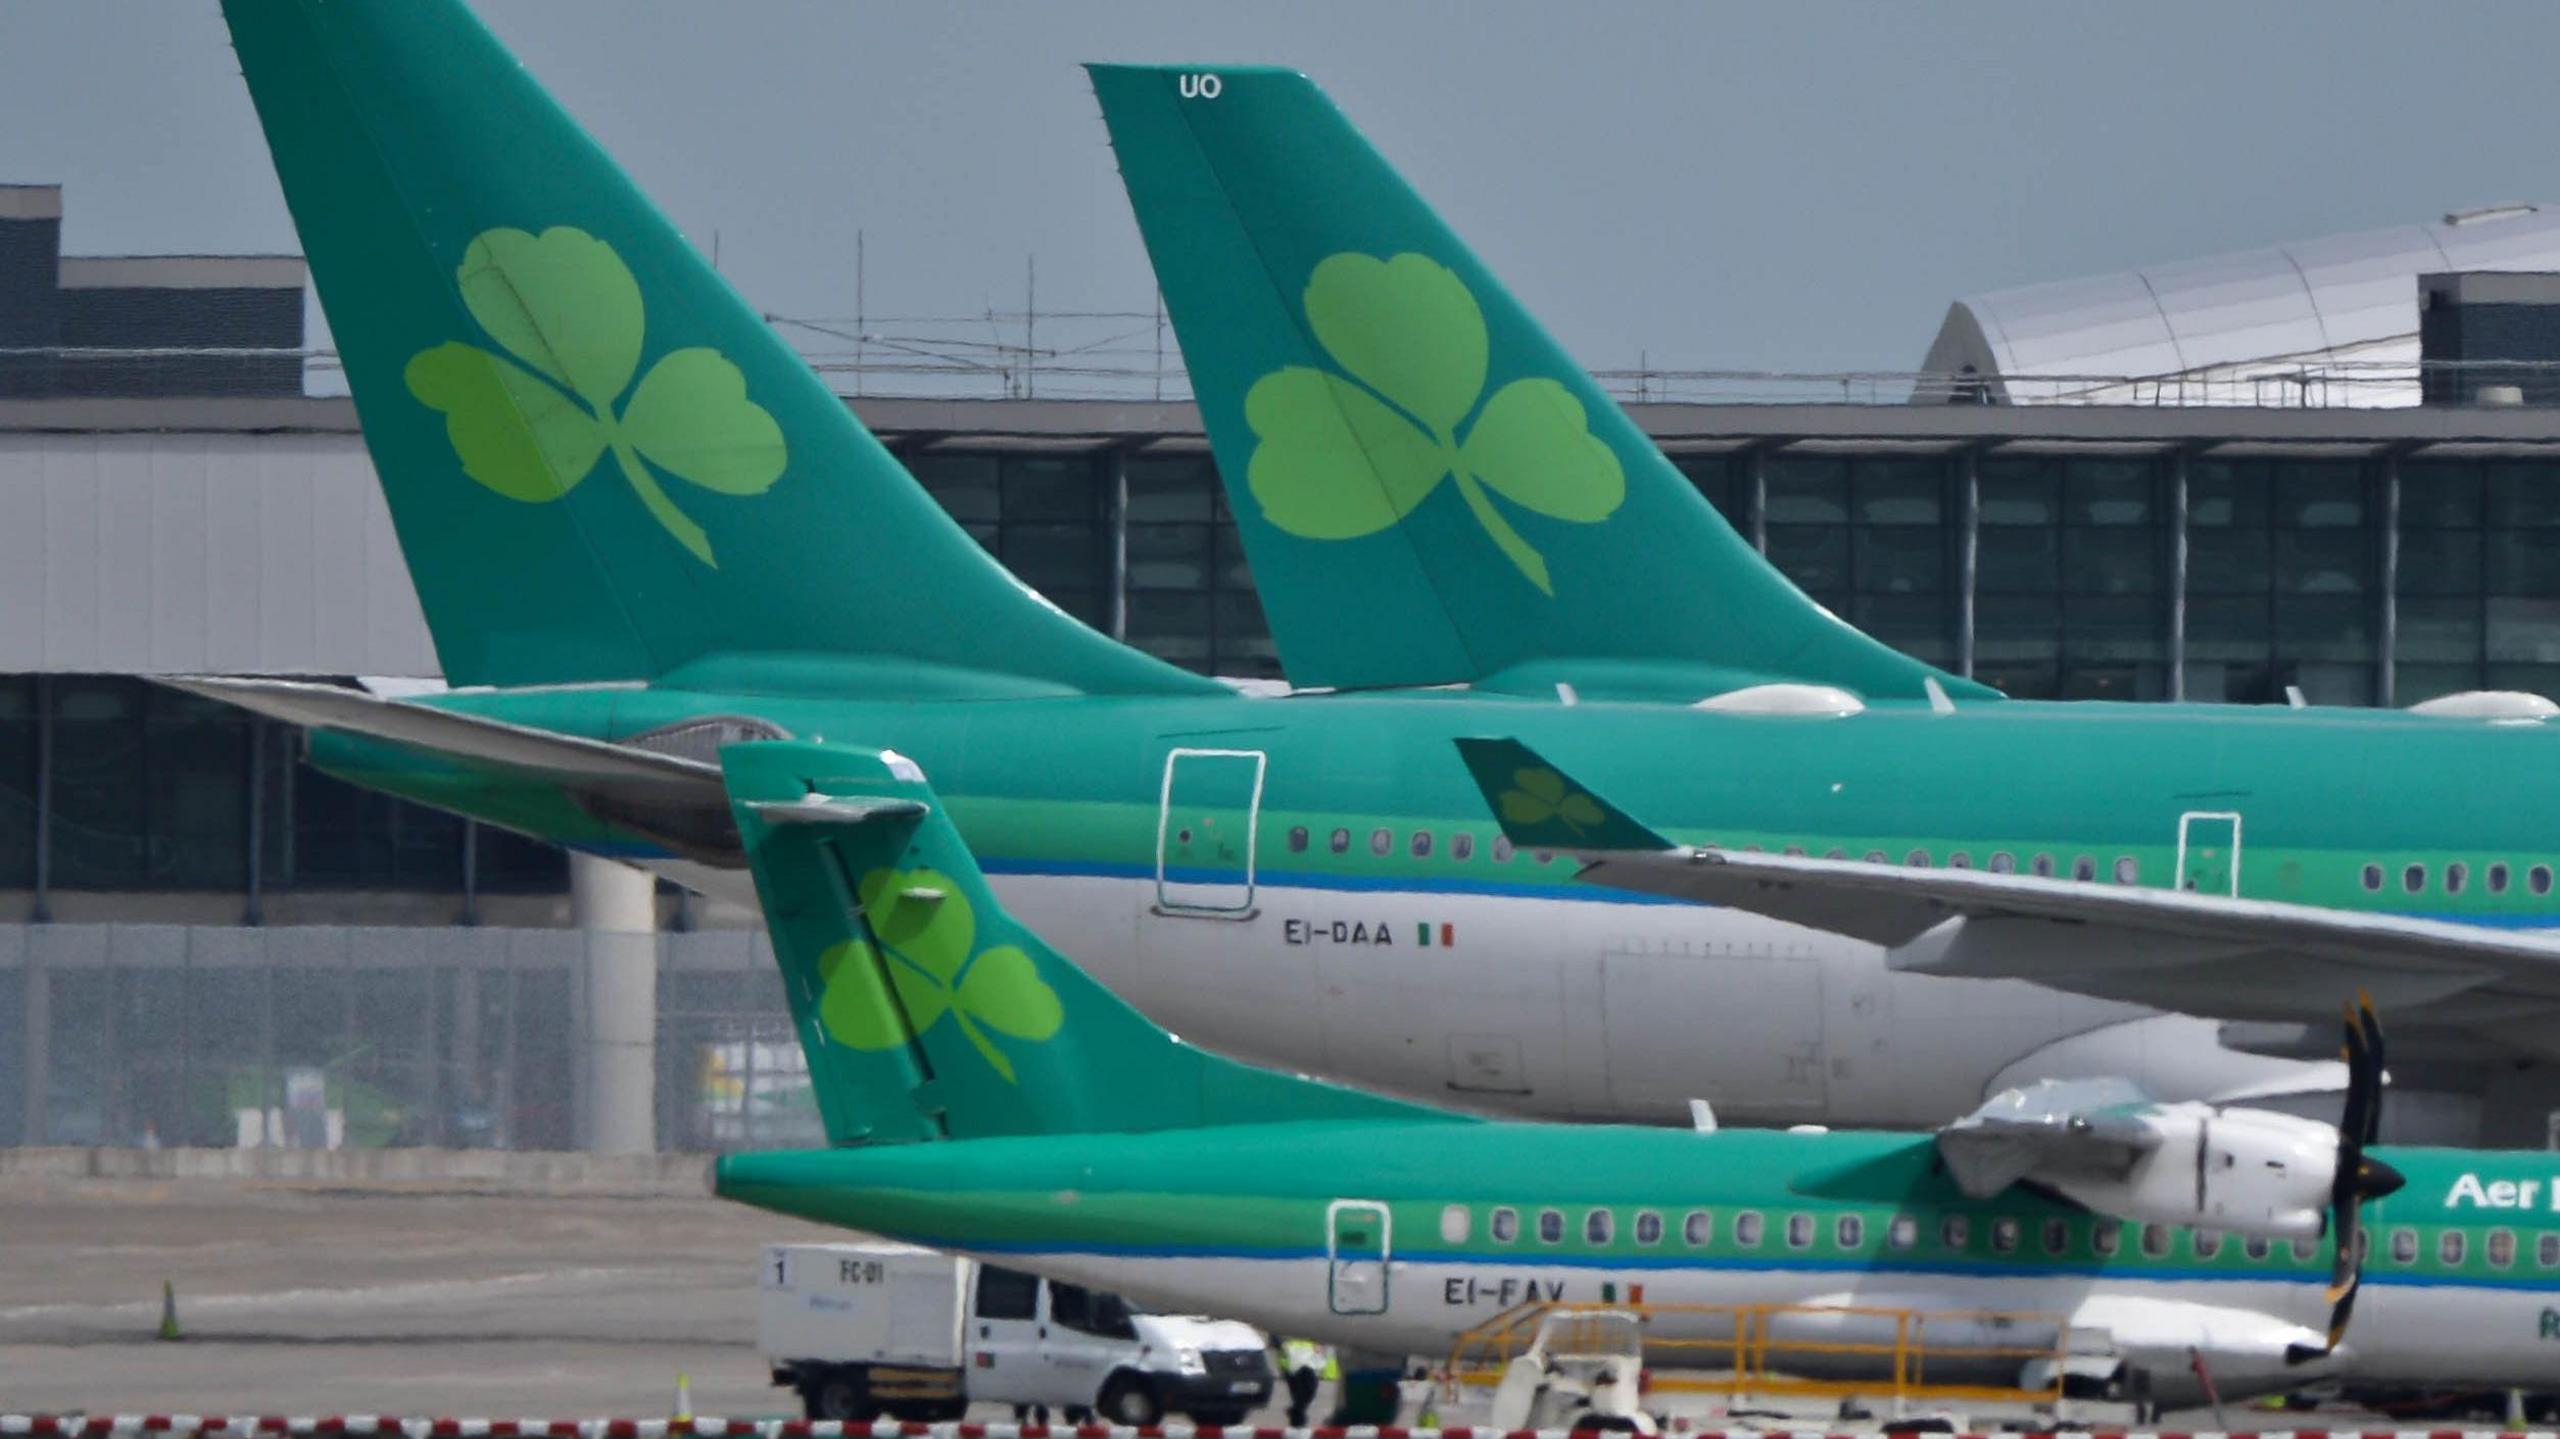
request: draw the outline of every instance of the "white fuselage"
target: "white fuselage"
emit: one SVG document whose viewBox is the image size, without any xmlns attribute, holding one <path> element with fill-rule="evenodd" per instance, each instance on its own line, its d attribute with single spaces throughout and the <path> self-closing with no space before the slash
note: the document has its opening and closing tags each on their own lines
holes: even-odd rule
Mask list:
<svg viewBox="0 0 2560 1439">
<path fill-rule="evenodd" d="M 1734 910 L 1644 900 L 1594 888 L 1590 898 L 1257 884 L 1239 913 L 1212 914 L 1166 907 L 1153 877 L 1001 871 L 989 877 L 1011 911 L 1110 988 L 1179 1035 L 1238 1057 L 1431 1101 L 1531 1117 L 1685 1123 L 1690 1098 L 1704 1098 L 1726 1122 L 1898 1128 L 1943 1124 L 1999 1089 L 2048 1077 L 2127 1076 L 2164 1100 L 2207 1099 L 2250 1087 L 2300 1085 L 2326 1111 L 2325 1068 L 2225 1049 L 2214 1022 L 2002 980 L 1954 979 L 1894 972 L 1880 947 Z M 753 906 L 744 875 L 679 864 L 659 867 L 676 881 Z"/>
</svg>

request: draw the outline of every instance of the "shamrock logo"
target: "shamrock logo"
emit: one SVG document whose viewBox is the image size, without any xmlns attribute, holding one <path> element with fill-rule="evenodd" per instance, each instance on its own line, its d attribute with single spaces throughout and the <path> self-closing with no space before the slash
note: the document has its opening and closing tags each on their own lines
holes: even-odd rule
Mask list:
<svg viewBox="0 0 2560 1439">
<path fill-rule="evenodd" d="M 780 477 L 788 458 L 781 430 L 770 414 L 747 398 L 740 370 L 715 349 L 696 347 L 668 352 L 632 385 L 644 344 L 645 306 L 637 281 L 609 245 L 578 229 L 557 226 L 536 236 L 519 229 L 488 229 L 471 242 L 455 275 L 465 307 L 505 354 L 456 341 L 415 354 L 404 370 L 406 385 L 419 401 L 445 415 L 447 437 L 468 476 L 500 495 L 529 504 L 560 500 L 586 477 L 608 450 L 650 514 L 704 565 L 718 567 L 707 534 L 672 501 L 657 477 L 658 470 L 721 495 L 748 496 L 765 492 Z"/>
<path fill-rule="evenodd" d="M 883 869 L 868 873 L 856 890 L 908 1023 L 921 1036 L 948 1013 L 967 1039 L 1006 1082 L 1015 1082 L 1014 1067 L 987 1031 L 1030 1042 L 1046 1041 L 1060 1029 L 1064 1013 L 1057 993 L 1041 979 L 1032 957 L 1015 945 L 976 950 L 975 916 L 967 898 L 947 876 L 932 870 L 908 872 Z M 907 1030 L 870 983 L 834 983 L 838 974 L 876 974 L 876 958 L 870 942 L 857 937 L 832 945 L 820 956 L 820 1021 L 831 1036 L 857 1049 L 888 1050 L 907 1043 Z"/>
<path fill-rule="evenodd" d="M 1503 820 L 1525 826 L 1538 825 L 1554 819 L 1579 836 L 1603 823 L 1606 814 L 1589 794 L 1571 789 L 1558 771 L 1543 766 L 1515 770 L 1512 787 L 1498 798 Z"/>
<path fill-rule="evenodd" d="M 1547 379 L 1515 379 L 1484 399 L 1489 342 L 1481 309 L 1453 271 L 1420 254 L 1383 259 L 1341 252 L 1316 265 L 1303 299 L 1312 334 L 1343 374 L 1295 365 L 1267 373 L 1247 392 L 1246 417 L 1259 442 L 1248 466 L 1248 485 L 1273 524 L 1303 538 L 1335 540 L 1367 536 L 1403 520 L 1447 477 L 1498 549 L 1544 594 L 1555 593 L 1544 559 L 1518 532 L 1493 497 L 1558 520 L 1595 524 L 1616 511 L 1625 496 L 1624 476 L 1616 455 L 1588 431 L 1584 407 L 1563 384 Z"/>
</svg>

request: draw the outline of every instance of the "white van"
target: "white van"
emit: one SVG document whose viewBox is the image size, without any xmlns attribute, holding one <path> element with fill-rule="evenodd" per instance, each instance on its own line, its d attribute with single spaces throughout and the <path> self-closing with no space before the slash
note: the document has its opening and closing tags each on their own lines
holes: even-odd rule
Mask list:
<svg viewBox="0 0 2560 1439">
<path fill-rule="evenodd" d="M 1114 1295 L 911 1246 L 884 1244 L 777 1244 L 765 1247 L 760 1279 L 759 1344 L 776 1384 L 798 1391 L 809 1418 L 869 1420 L 884 1414 L 921 1421 L 960 1419 L 975 1401 L 1053 1410 L 1072 1422 L 1097 1414 L 1116 1423 L 1142 1426 L 1179 1412 L 1202 1424 L 1233 1425 L 1269 1400 L 1275 1382 L 1264 1335 L 1243 1323 L 1138 1311 Z"/>
</svg>

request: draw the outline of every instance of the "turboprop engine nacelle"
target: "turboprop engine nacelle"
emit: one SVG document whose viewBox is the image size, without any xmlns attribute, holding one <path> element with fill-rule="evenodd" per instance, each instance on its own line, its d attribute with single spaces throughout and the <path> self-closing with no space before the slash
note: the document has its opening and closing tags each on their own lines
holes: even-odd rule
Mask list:
<svg viewBox="0 0 2560 1439">
<path fill-rule="evenodd" d="M 2120 1175 L 2054 1175 L 2047 1182 L 2092 1210 L 2132 1221 L 2194 1225 L 2272 1239 L 2310 1238 L 2323 1234 L 2340 1148 L 2339 1130 L 2323 1122 L 2265 1110 L 2225 1109 L 2191 1102 L 2158 1106 L 2129 1120 L 2146 1133 L 2131 1164 Z"/>
</svg>

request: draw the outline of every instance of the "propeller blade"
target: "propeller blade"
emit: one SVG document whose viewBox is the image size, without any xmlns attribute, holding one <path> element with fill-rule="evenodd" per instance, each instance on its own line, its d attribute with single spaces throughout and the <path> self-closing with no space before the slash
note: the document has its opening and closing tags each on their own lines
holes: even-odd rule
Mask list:
<svg viewBox="0 0 2560 1439">
<path fill-rule="evenodd" d="M 2333 1178 L 2331 1228 L 2338 1243 L 2328 1290 L 2331 1312 L 2323 1355 L 2303 1355 L 2305 1361 L 2336 1351 L 2348 1331 L 2361 1285 L 2365 1250 L 2361 1219 L 2361 1204 L 2394 1193 L 2407 1183 L 2395 1167 L 2364 1152 L 2380 1135 L 2386 1057 L 2384 1033 L 2370 995 L 2360 991 L 2356 1005 L 2345 1007 L 2343 1041 L 2349 1076 L 2338 1132 L 2336 1168 Z"/>
</svg>

